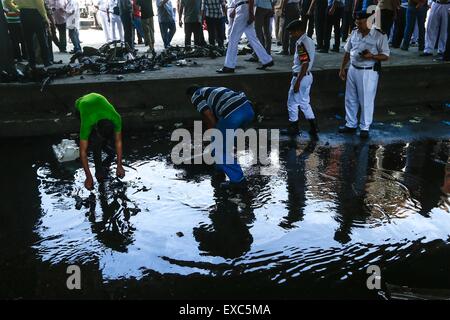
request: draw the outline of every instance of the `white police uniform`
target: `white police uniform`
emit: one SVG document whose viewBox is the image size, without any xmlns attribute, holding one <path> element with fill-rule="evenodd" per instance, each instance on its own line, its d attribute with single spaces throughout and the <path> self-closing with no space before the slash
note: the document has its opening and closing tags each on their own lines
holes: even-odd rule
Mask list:
<svg viewBox="0 0 450 320">
<path fill-rule="evenodd" d="M 379 76 L 378 72 L 374 70 L 375 61 L 362 58 L 360 53 L 366 50 L 375 55 L 378 54 L 389 56 L 390 52 L 387 36 L 380 29 L 372 28 L 368 34 L 364 37 L 358 29 L 354 29 L 344 48 L 347 53 L 350 53 L 350 66 L 348 70 L 347 76 L 345 98 L 346 120 L 346 127 L 355 128 L 358 126 L 357 114 L 360 106 L 361 108 L 360 122 L 359 125 L 361 130 L 368 130 L 372 122 L 373 118 L 374 104 Z"/>
<path fill-rule="evenodd" d="M 234 0 L 233 6 L 235 9 L 235 17 L 231 28 L 226 56 L 224 66 L 228 68 L 235 69 L 237 63 L 238 45 L 242 35 L 244 32 L 252 48 L 262 64 L 267 64 L 271 62 L 272 58 L 266 51 L 257 38 L 254 23 L 248 25 L 249 15 L 249 8 L 248 1 L 244 0 Z"/>
<path fill-rule="evenodd" d="M 99 18 L 104 34 L 106 43 L 112 41 L 111 34 L 110 26 L 110 22 L 108 20 L 109 0 L 97 0 L 94 2 L 99 8 L 97 13 L 97 17 Z"/>
<path fill-rule="evenodd" d="M 313 77 L 310 71 L 314 62 L 315 54 L 315 45 L 312 39 L 304 33 L 296 42 L 296 48 L 294 56 L 294 63 L 292 68 L 293 74 L 289 91 L 287 104 L 290 122 L 294 122 L 298 121 L 299 106 L 308 121 L 316 118 L 310 104 L 310 89 L 313 81 Z M 309 63 L 307 72 L 301 80 L 298 93 L 294 93 L 294 86 L 298 78 L 301 68 L 304 63 Z"/>
<path fill-rule="evenodd" d="M 124 40 L 124 34 L 123 25 L 121 20 L 120 15 L 114 14 L 114 8 L 118 8 L 118 0 L 108 0 L 109 5 L 110 19 L 110 25 L 111 37 L 112 41 L 114 41 L 119 40 L 123 42 Z"/>
<path fill-rule="evenodd" d="M 447 26 L 449 22 L 448 13 L 450 9 L 450 0 L 437 0 L 432 2 L 430 11 L 428 17 L 427 22 L 427 26 L 425 38 L 425 44 L 424 53 L 433 53 L 437 38 L 439 37 L 438 48 L 438 52 L 442 54 L 445 52 L 446 43 L 447 39 Z"/>
</svg>

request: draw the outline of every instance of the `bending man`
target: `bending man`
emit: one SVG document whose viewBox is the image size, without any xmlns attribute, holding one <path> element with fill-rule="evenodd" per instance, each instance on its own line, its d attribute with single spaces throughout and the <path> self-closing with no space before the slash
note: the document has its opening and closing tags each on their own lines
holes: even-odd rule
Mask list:
<svg viewBox="0 0 450 320">
<path fill-rule="evenodd" d="M 90 171 L 87 157 L 88 153 L 88 149 L 93 151 L 94 162 L 95 166 L 95 175 L 98 182 L 102 182 L 108 174 L 109 167 L 114 158 L 116 152 L 117 156 L 117 164 L 116 175 L 121 178 L 125 176 L 125 172 L 122 165 L 122 123 L 121 118 L 114 108 L 104 96 L 96 93 L 90 93 L 78 99 L 75 104 L 76 108 L 79 112 L 81 121 L 80 132 L 80 158 L 86 177 L 84 185 L 88 190 L 92 190 L 94 184 L 92 175 Z M 102 162 L 102 151 L 106 153 L 106 157 Z"/>
</svg>

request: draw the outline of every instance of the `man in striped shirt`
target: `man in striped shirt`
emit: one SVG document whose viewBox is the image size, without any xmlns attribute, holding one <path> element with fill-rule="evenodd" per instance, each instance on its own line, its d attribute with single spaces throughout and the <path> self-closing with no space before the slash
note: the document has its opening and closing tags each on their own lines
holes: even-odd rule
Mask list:
<svg viewBox="0 0 450 320">
<path fill-rule="evenodd" d="M 254 117 L 254 113 L 252 105 L 243 92 L 236 92 L 230 89 L 223 87 L 205 87 L 193 86 L 187 89 L 187 95 L 191 97 L 191 101 L 201 115 L 208 129 L 215 128 L 219 130 L 222 134 L 222 147 L 214 146 L 216 165 L 217 170 L 226 174 L 230 181 L 220 185 L 223 187 L 242 186 L 245 180 L 241 167 L 234 158 L 233 152 L 233 148 L 227 147 L 226 134 L 227 129 L 235 130 L 243 127 L 250 123 Z M 234 146 L 234 138 L 232 143 L 228 144 Z"/>
</svg>

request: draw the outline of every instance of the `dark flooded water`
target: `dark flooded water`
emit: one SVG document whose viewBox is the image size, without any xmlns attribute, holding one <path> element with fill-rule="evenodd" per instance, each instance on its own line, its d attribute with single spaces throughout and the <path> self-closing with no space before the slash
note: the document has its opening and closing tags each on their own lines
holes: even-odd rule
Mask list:
<svg viewBox="0 0 450 320">
<path fill-rule="evenodd" d="M 311 145 L 305 137 L 294 142 L 284 137 L 280 143 L 279 168 L 275 175 L 262 175 L 259 166 L 243 166 L 250 188 L 240 193 L 229 193 L 214 187 L 211 180 L 212 169 L 205 166 L 175 166 L 171 164 L 168 136 L 162 133 L 133 136 L 126 140 L 127 175 L 122 181 L 112 180 L 91 193 L 83 188 L 84 174 L 77 163 L 59 165 L 54 158 L 50 147 L 60 139 L 37 139 L 2 143 L 2 184 L 0 250 L 1 297 L 11 298 L 62 297 L 121 298 L 382 298 L 385 283 L 431 289 L 450 289 L 450 171 L 448 161 L 450 154 L 449 131 L 442 124 L 436 137 L 411 137 L 413 130 L 402 138 L 386 138 L 381 127 L 367 143 L 356 138 L 341 138 L 333 133 L 323 133 L 320 142 Z M 73 264 L 80 265 L 82 274 L 82 291 L 74 292 L 66 289 L 66 267 Z M 367 269 L 371 264 L 381 267 L 383 290 L 369 290 L 366 285 Z"/>
</svg>

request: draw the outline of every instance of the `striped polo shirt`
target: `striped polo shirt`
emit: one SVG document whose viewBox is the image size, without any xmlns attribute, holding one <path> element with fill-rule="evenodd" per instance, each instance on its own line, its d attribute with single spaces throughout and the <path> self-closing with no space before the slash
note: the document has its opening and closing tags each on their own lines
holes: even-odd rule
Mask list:
<svg viewBox="0 0 450 320">
<path fill-rule="evenodd" d="M 248 100 L 243 92 L 236 92 L 227 88 L 223 87 L 202 87 L 196 91 L 193 95 L 191 100 L 193 104 L 197 109 L 197 111 L 201 113 L 205 108 L 209 108 L 213 112 L 217 118 L 225 118 L 235 110 L 245 104 Z"/>
</svg>

